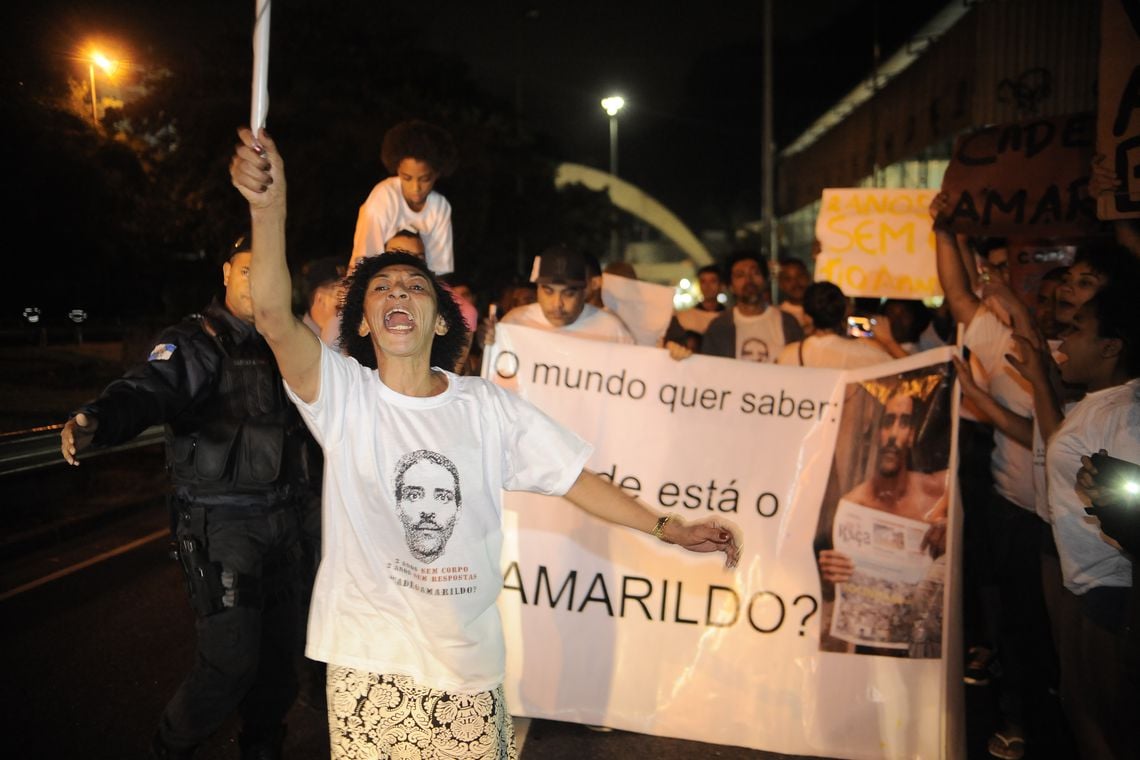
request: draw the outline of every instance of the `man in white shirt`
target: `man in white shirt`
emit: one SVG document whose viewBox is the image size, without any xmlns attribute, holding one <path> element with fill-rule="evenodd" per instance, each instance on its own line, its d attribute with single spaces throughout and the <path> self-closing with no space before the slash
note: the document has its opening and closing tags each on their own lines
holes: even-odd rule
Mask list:
<svg viewBox="0 0 1140 760">
<path fill-rule="evenodd" d="M 768 281 L 767 262 L 755 252 L 743 251 L 733 255 L 729 260 L 730 288 L 736 300 L 735 308 L 721 314 L 709 324 L 700 348 L 701 354 L 767 362 L 774 362 L 786 344 L 803 339 L 803 331 L 793 316 L 777 309 L 769 308 L 765 298 Z"/>
<path fill-rule="evenodd" d="M 556 330 L 584 338 L 626 344 L 635 344 L 633 336 L 617 316 L 586 303 L 588 279 L 586 260 L 582 255 L 559 243 L 541 253 L 537 277 L 537 302 L 512 309 L 502 320 L 503 324 L 519 325 L 544 330 Z"/>
</svg>

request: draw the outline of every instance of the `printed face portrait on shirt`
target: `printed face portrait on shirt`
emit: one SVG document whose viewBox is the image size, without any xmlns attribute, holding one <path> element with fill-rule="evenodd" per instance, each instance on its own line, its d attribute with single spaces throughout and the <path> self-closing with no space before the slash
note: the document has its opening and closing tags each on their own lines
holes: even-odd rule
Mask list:
<svg viewBox="0 0 1140 760">
<path fill-rule="evenodd" d="M 882 416 L 879 423 L 877 465 L 881 476 L 890 477 L 899 473 L 906 465 L 910 450 L 915 440 L 915 402 L 913 397 L 905 394 L 897 394 L 888 399 Z"/>
<path fill-rule="evenodd" d="M 397 512 L 403 526 L 408 547 L 413 556 L 420 561 L 429 564 L 442 555 L 453 532 L 462 505 L 458 473 L 453 463 L 444 455 L 425 450 L 418 450 L 402 457 L 396 466 L 395 479 L 395 492 Z"/>
<path fill-rule="evenodd" d="M 758 338 L 748 338 L 742 343 L 740 359 L 749 361 L 762 362 L 768 361 L 769 355 L 769 350 L 767 344 L 762 340 Z"/>
</svg>

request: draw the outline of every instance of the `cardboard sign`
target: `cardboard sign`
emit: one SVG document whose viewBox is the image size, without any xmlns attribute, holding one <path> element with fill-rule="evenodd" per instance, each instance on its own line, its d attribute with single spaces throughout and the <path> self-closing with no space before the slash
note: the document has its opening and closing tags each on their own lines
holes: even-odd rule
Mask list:
<svg viewBox="0 0 1140 760">
<path fill-rule="evenodd" d="M 825 189 L 816 228 L 816 236 L 821 246 L 821 252 L 816 261 L 815 280 L 834 282 L 847 296 L 919 299 L 941 295 L 935 262 L 934 239 L 928 207 L 936 191 L 916 189 Z"/>
<path fill-rule="evenodd" d="M 1140 7 L 1134 1 L 1116 0 L 1102 0 L 1101 46 L 1099 63 L 1097 153 L 1103 156 L 1118 186 L 1114 191 L 1112 187 L 1104 187 L 1096 200 L 1098 217 L 1102 219 L 1140 218 Z"/>
<path fill-rule="evenodd" d="M 1086 235 L 1096 224 L 1095 205 L 1087 192 L 1093 144 L 1094 113 L 1088 113 L 984 127 L 958 139 L 941 188 L 950 194 L 950 222 L 955 232 L 988 236 L 1071 237 Z"/>
</svg>

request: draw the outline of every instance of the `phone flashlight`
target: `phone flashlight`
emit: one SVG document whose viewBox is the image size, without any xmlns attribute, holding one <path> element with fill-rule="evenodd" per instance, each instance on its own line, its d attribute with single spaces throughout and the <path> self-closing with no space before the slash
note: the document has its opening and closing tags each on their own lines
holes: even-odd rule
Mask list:
<svg viewBox="0 0 1140 760">
<path fill-rule="evenodd" d="M 854 337 L 873 337 L 873 327 L 876 323 L 876 319 L 860 316 L 852 316 L 847 318 L 847 324 L 848 334 Z"/>
</svg>

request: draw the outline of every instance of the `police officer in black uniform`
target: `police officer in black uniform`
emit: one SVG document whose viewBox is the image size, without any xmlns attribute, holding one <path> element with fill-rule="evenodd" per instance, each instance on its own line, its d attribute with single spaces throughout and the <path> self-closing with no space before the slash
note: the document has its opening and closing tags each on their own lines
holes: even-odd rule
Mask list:
<svg viewBox="0 0 1140 760">
<path fill-rule="evenodd" d="M 62 433 L 62 456 L 74 466 L 82 448 L 126 442 L 151 425 L 165 423 L 167 463 L 172 478 L 171 525 L 197 623 L 197 650 L 194 665 L 165 709 L 151 749 L 155 758 L 187 758 L 237 709 L 244 723 L 239 741 L 243 758 L 279 758 L 284 734 L 283 720 L 296 695 L 298 638 L 300 552 L 299 505 L 312 502 L 306 498 L 310 438 L 284 391 L 274 358 L 254 326 L 248 278 L 251 255 L 247 236 L 241 237 L 223 265 L 224 304 L 215 299 L 204 312 L 165 330 L 146 362 L 109 385 L 98 399 L 85 406 L 66 423 Z"/>
</svg>

